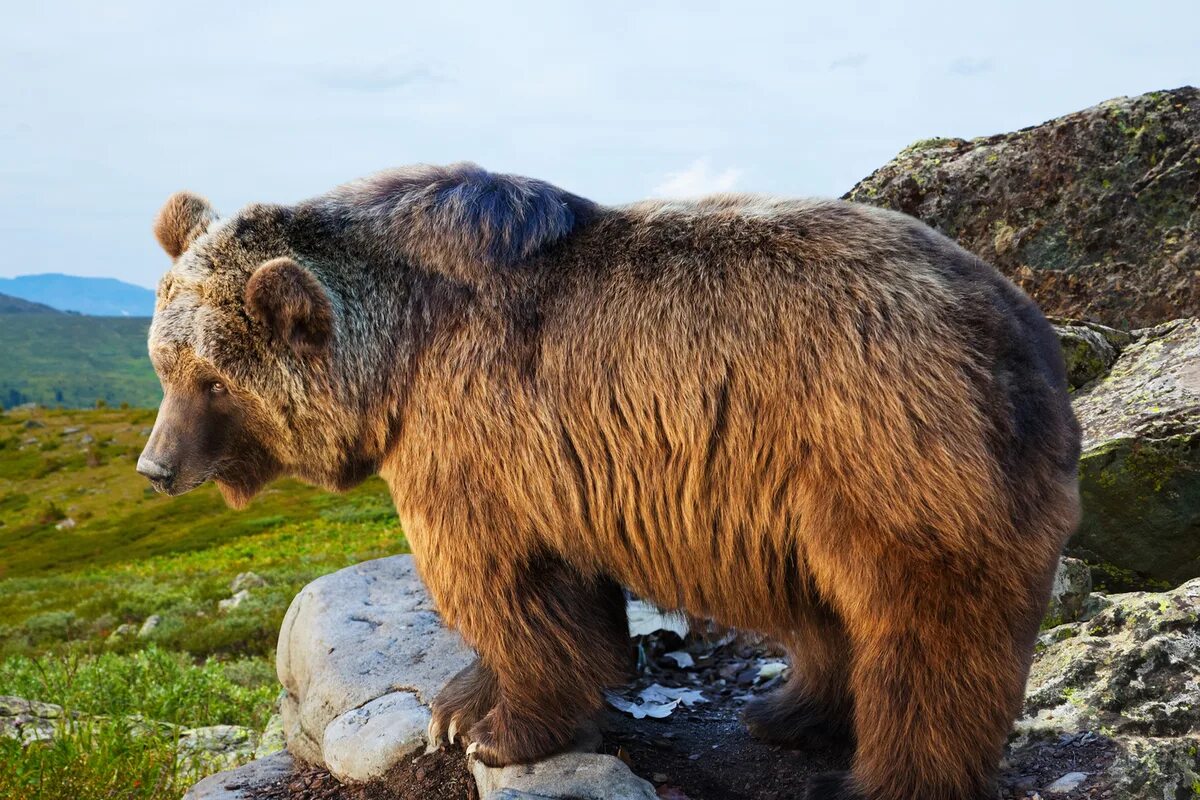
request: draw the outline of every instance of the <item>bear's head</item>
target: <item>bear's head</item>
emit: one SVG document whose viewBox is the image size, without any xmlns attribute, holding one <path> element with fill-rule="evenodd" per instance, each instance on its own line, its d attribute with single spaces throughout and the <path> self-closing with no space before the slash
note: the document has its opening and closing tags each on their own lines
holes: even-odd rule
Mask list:
<svg viewBox="0 0 1200 800">
<path fill-rule="evenodd" d="M 184 191 L 171 197 L 156 218 L 155 236 L 174 263 L 160 282 L 149 338 L 150 356 L 164 389 L 164 400 L 137 469 L 161 491 L 174 496 L 213 479 L 230 505 L 242 506 L 271 479 L 287 474 L 335 491 L 349 488 L 372 474 L 385 456 L 397 424 L 396 398 L 404 395 L 404 363 L 412 363 L 440 317 L 480 293 L 477 285 L 500 272 L 517 275 L 519 262 L 569 233 L 592 204 L 541 182 L 490 173 L 468 163 L 446 167 L 412 167 L 381 173 L 295 206 L 252 205 L 222 220 L 204 199 Z"/>
<path fill-rule="evenodd" d="M 250 206 L 231 219 L 221 221 L 204 199 L 183 191 L 171 197 L 158 215 L 154 233 L 174 264 L 160 282 L 149 338 L 150 355 L 165 394 L 151 435 L 137 466 L 158 490 L 173 495 L 186 492 L 209 480 L 215 481 L 229 504 L 242 507 L 268 480 L 289 473 L 328 488 L 343 489 L 367 477 L 374 468 L 353 444 L 362 434 L 359 418 L 349 407 L 351 386 L 335 358 L 339 323 L 335 297 L 291 245 L 292 209 L 274 206 Z"/>
</svg>

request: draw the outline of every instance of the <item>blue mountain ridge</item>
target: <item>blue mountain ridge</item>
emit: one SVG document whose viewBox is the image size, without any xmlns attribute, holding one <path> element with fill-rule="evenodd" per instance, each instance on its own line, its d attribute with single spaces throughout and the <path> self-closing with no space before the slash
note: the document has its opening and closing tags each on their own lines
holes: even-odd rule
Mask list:
<svg viewBox="0 0 1200 800">
<path fill-rule="evenodd" d="M 151 290 L 112 278 L 75 276 L 57 273 L 0 278 L 0 293 L 49 306 L 60 311 L 70 311 L 92 316 L 116 316 L 149 317 L 153 315 L 155 294 Z"/>
</svg>

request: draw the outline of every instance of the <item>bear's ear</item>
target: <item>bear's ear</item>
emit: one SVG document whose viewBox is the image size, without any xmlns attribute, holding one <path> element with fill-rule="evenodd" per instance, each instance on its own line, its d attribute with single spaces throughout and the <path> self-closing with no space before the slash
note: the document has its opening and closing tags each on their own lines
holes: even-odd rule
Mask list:
<svg viewBox="0 0 1200 800">
<path fill-rule="evenodd" d="M 334 327 L 332 304 L 324 288 L 312 273 L 290 258 L 280 257 L 263 263 L 248 279 L 245 290 L 245 303 L 251 317 L 266 326 L 278 340 L 284 343 L 299 355 L 314 355 L 326 351 L 332 339 Z"/>
<path fill-rule="evenodd" d="M 159 243 L 172 259 L 177 259 L 198 237 L 204 233 L 217 216 L 213 208 L 203 197 L 182 190 L 169 197 L 155 219 L 154 232 Z"/>
</svg>

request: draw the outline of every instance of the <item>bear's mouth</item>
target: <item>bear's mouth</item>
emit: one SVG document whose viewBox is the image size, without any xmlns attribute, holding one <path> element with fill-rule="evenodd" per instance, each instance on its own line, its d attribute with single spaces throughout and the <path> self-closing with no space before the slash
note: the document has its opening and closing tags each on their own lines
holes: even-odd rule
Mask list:
<svg viewBox="0 0 1200 800">
<path fill-rule="evenodd" d="M 152 479 L 150 482 L 155 491 L 161 494 L 173 497 L 182 495 L 191 491 L 197 488 L 205 482 L 205 478 L 196 479 L 192 478 L 188 479 L 176 477 L 164 479 Z"/>
</svg>

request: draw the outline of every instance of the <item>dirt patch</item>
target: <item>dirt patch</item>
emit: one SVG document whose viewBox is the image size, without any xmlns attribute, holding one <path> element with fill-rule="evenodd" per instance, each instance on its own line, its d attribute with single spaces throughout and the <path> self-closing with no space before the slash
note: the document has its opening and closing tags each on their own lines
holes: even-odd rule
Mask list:
<svg viewBox="0 0 1200 800">
<path fill-rule="evenodd" d="M 464 751 L 457 746 L 421 756 L 392 771 L 380 782 L 360 785 L 342 785 L 327 771 L 313 767 L 302 767 L 286 779 L 270 786 L 255 796 L 255 800 L 479 800 L 475 782 L 468 768 Z"/>
<path fill-rule="evenodd" d="M 765 744 L 749 736 L 737 717 L 741 709 L 725 700 L 708 706 L 677 711 L 666 720 L 635 720 L 614 714 L 609 715 L 604 750 L 625 760 L 636 774 L 655 783 L 661 796 L 681 800 L 778 800 L 801 797 L 808 776 L 822 772 L 848 768 L 850 753 L 834 749 L 812 750 L 789 750 Z"/>
<path fill-rule="evenodd" d="M 1017 800 L 1045 793 L 1044 789 L 1063 776 L 1075 772 L 1084 773 L 1089 776 L 1074 790 L 1053 797 L 1069 800 L 1106 800 L 1114 795 L 1112 788 L 1098 783 L 1094 776 L 1105 775 L 1116 754 L 1116 745 L 1111 740 L 1090 731 L 1061 737 L 1053 742 L 1035 742 L 1008 752 L 1000 778 L 1000 796 L 1006 800 Z"/>
</svg>

